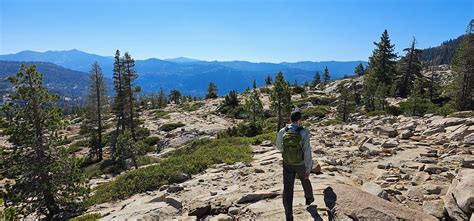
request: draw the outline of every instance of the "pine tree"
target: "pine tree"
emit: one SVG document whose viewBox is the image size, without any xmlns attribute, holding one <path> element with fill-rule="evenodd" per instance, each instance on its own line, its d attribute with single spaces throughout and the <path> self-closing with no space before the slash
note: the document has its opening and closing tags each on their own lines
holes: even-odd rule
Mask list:
<svg viewBox="0 0 474 221">
<path fill-rule="evenodd" d="M 362 63 L 359 63 L 356 67 L 354 71 L 355 76 L 360 77 L 364 75 L 365 71 L 365 69 Z"/>
<path fill-rule="evenodd" d="M 285 126 L 285 122 L 289 117 L 291 110 L 292 105 L 291 100 L 291 90 L 288 82 L 285 80 L 282 72 L 279 72 L 275 78 L 274 87 L 270 95 L 271 107 L 275 113 L 277 118 L 277 131 L 284 126 Z"/>
<path fill-rule="evenodd" d="M 338 110 L 339 117 L 343 122 L 347 122 L 349 118 L 349 114 L 354 111 L 354 96 L 350 93 L 350 89 L 344 84 L 339 84 L 338 87 L 338 91 L 340 95 L 338 99 L 337 112 Z M 351 83 L 350 82 L 351 85 L 348 86 L 350 86 L 353 84 Z"/>
<path fill-rule="evenodd" d="M 253 85 L 253 89 L 250 94 L 246 100 L 245 105 L 246 112 L 248 113 L 248 119 L 250 120 L 250 124 L 256 127 L 259 127 L 263 118 L 263 104 L 261 100 L 260 99 L 260 95 L 259 91 L 256 86 L 256 82 L 254 79 Z"/>
<path fill-rule="evenodd" d="M 428 91 L 428 97 L 430 101 L 434 103 L 438 103 L 439 101 L 439 99 L 442 93 L 441 88 L 442 82 L 439 75 L 438 75 L 433 72 L 431 72 L 428 77 L 427 81 Z"/>
<path fill-rule="evenodd" d="M 217 92 L 217 87 L 214 83 L 210 82 L 208 86 L 208 91 L 206 95 L 206 99 L 213 99 L 218 97 Z"/>
<path fill-rule="evenodd" d="M 116 50 L 114 59 L 113 80 L 115 93 L 114 106 L 115 115 L 117 124 L 115 128 L 114 134 L 112 137 L 111 147 L 111 151 L 112 159 L 115 160 L 116 144 L 117 138 L 125 129 L 126 120 L 125 117 L 125 103 L 126 97 L 124 79 L 123 77 L 124 73 L 124 64 L 123 60 L 120 56 L 120 51 Z"/>
<path fill-rule="evenodd" d="M 272 80 L 273 82 L 272 78 L 272 77 L 273 76 L 269 75 L 265 78 L 265 82 L 266 86 L 272 85 Z"/>
<path fill-rule="evenodd" d="M 424 85 L 422 78 L 417 78 L 414 82 L 411 92 L 410 96 L 407 102 L 410 107 L 411 111 L 410 115 L 414 116 L 419 115 L 420 111 L 421 113 L 422 106 L 425 102 L 424 103 L 425 96 L 424 89 L 423 85 Z"/>
<path fill-rule="evenodd" d="M 331 80 L 330 77 L 329 71 L 327 67 L 325 67 L 323 74 L 323 82 L 322 80 L 323 85 L 325 85 L 329 84 Z"/>
<path fill-rule="evenodd" d="M 374 101 L 375 109 L 378 110 L 386 110 L 386 108 L 388 105 L 386 98 L 388 97 L 389 91 L 388 86 L 387 86 L 383 84 L 379 84 L 377 87 L 377 89 L 375 91 L 374 97 Z"/>
<path fill-rule="evenodd" d="M 421 63 L 419 59 L 421 52 L 421 50 L 415 48 L 416 42 L 414 38 L 410 48 L 403 49 L 407 54 L 401 58 L 399 62 L 399 69 L 398 74 L 395 79 L 394 88 L 393 90 L 395 95 L 404 98 L 408 96 L 414 81 L 416 78 L 421 77 L 421 73 L 422 67 Z"/>
<path fill-rule="evenodd" d="M 128 127 L 130 131 L 132 137 L 136 142 L 136 137 L 135 130 L 136 124 L 135 119 L 138 119 L 138 115 L 134 110 L 134 101 L 135 103 L 134 92 L 136 91 L 134 83 L 138 76 L 135 70 L 135 62 L 128 52 L 124 53 L 123 63 L 124 65 L 123 80 L 125 88 L 126 99 L 125 102 L 127 108 L 128 116 L 127 121 L 128 119 Z"/>
<path fill-rule="evenodd" d="M 397 56 L 394 52 L 394 45 L 391 45 L 387 30 L 385 30 L 382 35 L 380 42 L 374 43 L 376 46 L 371 57 L 369 57 L 369 64 L 367 72 L 364 77 L 364 81 L 363 98 L 365 104 L 365 108 L 369 111 L 371 111 L 375 109 L 377 105 L 376 103 L 379 102 L 384 101 L 386 97 L 379 97 L 382 96 L 388 96 L 388 93 L 385 91 L 388 85 L 392 85 L 393 78 L 396 72 L 396 64 L 395 60 Z M 373 91 L 378 92 L 377 97 Z"/>
<path fill-rule="evenodd" d="M 362 100 L 361 99 L 361 95 L 360 90 L 357 86 L 357 82 L 356 81 L 352 81 L 351 86 L 353 96 L 355 105 L 360 105 Z"/>
<path fill-rule="evenodd" d="M 304 81 L 303 86 L 305 89 L 309 87 L 309 83 L 306 79 L 305 82 Z"/>
<path fill-rule="evenodd" d="M 178 90 L 175 89 L 170 91 L 170 95 L 169 96 L 170 102 L 174 102 L 176 104 L 180 104 L 181 96 L 181 92 Z"/>
<path fill-rule="evenodd" d="M 315 88 L 321 83 L 321 77 L 319 71 L 317 71 L 312 82 L 312 87 Z"/>
<path fill-rule="evenodd" d="M 8 168 L 6 176 L 16 181 L 11 185 L 6 185 L 6 192 L 3 196 L 6 204 L 17 209 L 16 213 L 27 215 L 37 213 L 45 216 L 46 220 L 54 219 L 55 215 L 63 211 L 74 211 L 78 208 L 81 198 L 85 196 L 87 189 L 79 165 L 79 160 L 68 156 L 65 149 L 61 146 L 61 139 L 58 135 L 59 130 L 63 129 L 65 125 L 59 108 L 54 104 L 59 97 L 50 93 L 44 88 L 41 74 L 37 72 L 35 65 L 29 66 L 21 65 L 21 71 L 7 79 L 13 84 L 13 91 L 10 95 L 12 101 L 9 107 L 12 114 L 12 121 L 6 127 L 6 132 L 10 135 L 8 139 L 12 146 L 2 152 L 2 168 Z"/>
<path fill-rule="evenodd" d="M 126 129 L 118 138 L 117 145 L 117 154 L 118 162 L 122 165 L 120 166 L 125 167 L 125 163 L 127 159 L 131 159 L 135 168 L 138 169 L 137 156 L 139 154 L 137 144 L 133 138 L 131 133 L 130 130 Z"/>
<path fill-rule="evenodd" d="M 385 30 L 382 35 L 380 42 L 374 44 L 376 45 L 376 49 L 374 50 L 372 55 L 369 59 L 369 68 L 370 72 L 380 84 L 391 85 L 396 71 L 396 60 L 397 56 L 394 52 L 394 45 L 391 44 L 388 34 L 387 30 Z"/>
<path fill-rule="evenodd" d="M 166 96 L 166 95 L 163 88 L 161 86 L 160 89 L 158 96 L 158 108 L 164 108 L 166 107 L 168 102 Z"/>
<path fill-rule="evenodd" d="M 231 90 L 228 95 L 225 96 L 224 101 L 224 106 L 237 107 L 239 105 L 239 101 L 237 93 L 235 90 Z"/>
<path fill-rule="evenodd" d="M 455 74 L 453 82 L 451 86 L 452 90 L 451 95 L 452 99 L 455 103 L 455 107 L 459 110 L 474 110 L 474 102 L 473 97 L 474 89 L 473 91 L 474 83 L 474 34 L 470 33 L 465 35 L 462 40 L 460 44 L 456 50 L 452 63 L 452 69 Z"/>
<path fill-rule="evenodd" d="M 91 84 L 89 88 L 88 103 L 87 102 L 88 107 L 87 109 L 86 118 L 84 121 L 85 127 L 89 127 L 88 130 L 88 136 L 90 140 L 91 152 L 91 156 L 95 156 L 98 161 L 102 161 L 103 155 L 102 144 L 103 120 L 102 118 L 106 101 L 105 93 L 106 91 L 105 84 L 103 78 L 102 70 L 96 61 L 92 66 L 90 73 Z"/>
</svg>

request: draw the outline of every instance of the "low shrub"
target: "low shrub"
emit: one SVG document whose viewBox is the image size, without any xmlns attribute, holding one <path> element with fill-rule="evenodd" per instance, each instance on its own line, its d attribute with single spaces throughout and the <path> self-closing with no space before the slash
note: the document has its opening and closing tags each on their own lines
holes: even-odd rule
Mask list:
<svg viewBox="0 0 474 221">
<path fill-rule="evenodd" d="M 438 108 L 436 104 L 433 103 L 427 99 L 419 99 L 417 100 L 409 99 L 407 100 L 399 103 L 401 109 L 404 115 L 409 116 L 422 116 L 427 113 L 435 113 L 437 108 Z"/>
<path fill-rule="evenodd" d="M 302 116 L 303 120 L 313 117 L 323 118 L 330 112 L 328 107 L 324 106 L 313 106 L 315 107 L 310 107 L 302 110 Z"/>
<path fill-rule="evenodd" d="M 386 112 L 383 110 L 376 110 L 368 112 L 365 114 L 370 117 L 377 116 L 386 115 Z"/>
<path fill-rule="evenodd" d="M 253 137 L 261 133 L 262 132 L 262 128 L 261 127 L 257 125 L 253 125 L 246 123 L 241 123 L 236 126 L 229 128 L 228 129 L 224 131 L 219 133 L 218 136 L 219 138 L 232 137 Z"/>
<path fill-rule="evenodd" d="M 166 118 L 166 117 L 169 113 L 173 113 L 170 111 L 158 110 L 156 111 L 155 111 L 154 115 L 158 118 Z"/>
<path fill-rule="evenodd" d="M 173 123 L 165 124 L 161 126 L 160 127 L 159 129 L 166 132 L 169 132 L 177 128 L 185 126 L 186 125 L 180 122 L 177 123 Z"/>
<path fill-rule="evenodd" d="M 137 139 L 138 140 L 142 140 L 150 136 L 151 133 L 149 129 L 144 127 L 140 127 L 136 128 L 135 134 Z"/>
<path fill-rule="evenodd" d="M 277 118 L 275 117 L 269 117 L 263 121 L 263 131 L 266 132 L 275 132 L 277 129 L 277 123 L 278 125 Z"/>
<path fill-rule="evenodd" d="M 192 142 L 185 147 L 177 151 L 171 156 L 159 162 L 158 164 L 133 170 L 125 173 L 119 176 L 114 180 L 100 185 L 94 189 L 95 194 L 86 200 L 86 204 L 91 205 L 102 203 L 114 200 L 124 199 L 138 193 L 154 190 L 165 184 L 170 184 L 173 178 L 182 174 L 195 174 L 203 171 L 211 165 L 221 163 L 232 164 L 238 162 L 250 162 L 252 158 L 250 145 L 252 138 L 226 138 L 224 139 L 211 140 L 205 139 Z"/>
<path fill-rule="evenodd" d="M 143 140 L 147 145 L 152 146 L 156 145 L 160 142 L 160 138 L 156 136 L 150 136 L 148 137 Z"/>
<path fill-rule="evenodd" d="M 149 165 L 149 164 L 158 163 L 159 161 L 158 159 L 148 156 L 140 156 L 137 158 L 137 162 L 138 166 Z"/>
<path fill-rule="evenodd" d="M 202 102 L 197 102 L 192 104 L 190 103 L 185 103 L 181 104 L 181 109 L 188 112 L 196 111 L 197 110 L 204 106 L 204 103 Z"/>
<path fill-rule="evenodd" d="M 86 214 L 76 217 L 70 219 L 70 221 L 94 221 L 98 220 L 102 217 L 100 213 L 89 213 L 91 214 Z"/>
</svg>

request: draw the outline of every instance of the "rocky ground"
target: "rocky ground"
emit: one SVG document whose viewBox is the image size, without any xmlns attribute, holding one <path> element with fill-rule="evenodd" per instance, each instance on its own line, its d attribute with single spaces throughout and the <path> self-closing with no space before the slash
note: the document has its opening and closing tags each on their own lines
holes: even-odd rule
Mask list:
<svg viewBox="0 0 474 221">
<path fill-rule="evenodd" d="M 396 220 L 400 219 L 431 220 L 451 218 L 455 220 L 469 220 L 472 213 L 474 198 L 474 118 L 446 118 L 428 115 L 420 118 L 402 117 L 377 117 L 353 116 L 357 120 L 351 124 L 324 126 L 316 124 L 310 126 L 313 157 L 322 167 L 321 173 L 314 173 L 310 176 L 316 200 L 312 206 L 305 206 L 302 188 L 297 179 L 295 186 L 294 213 L 296 220 L 344 220 L 369 218 L 376 220 Z M 281 154 L 267 141 L 260 146 L 252 146 L 254 161 L 247 165 L 240 163 L 232 165 L 216 165 L 182 183 L 162 187 L 158 190 L 136 195 L 126 200 L 94 206 L 88 212 L 100 212 L 105 220 L 162 220 L 170 219 L 193 220 L 197 218 L 212 220 L 254 219 L 273 220 L 283 219 L 284 215 L 281 196 L 282 184 Z"/>
</svg>

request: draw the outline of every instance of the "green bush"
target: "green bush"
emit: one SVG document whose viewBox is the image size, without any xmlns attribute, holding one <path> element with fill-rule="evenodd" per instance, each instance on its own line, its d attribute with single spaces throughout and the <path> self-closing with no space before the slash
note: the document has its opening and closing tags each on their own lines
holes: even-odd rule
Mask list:
<svg viewBox="0 0 474 221">
<path fill-rule="evenodd" d="M 156 145 L 160 142 L 160 138 L 156 136 L 150 136 L 148 137 L 143 140 L 147 145 L 152 146 Z"/>
<path fill-rule="evenodd" d="M 370 117 L 377 116 L 386 115 L 386 112 L 382 110 L 376 110 L 368 112 L 365 114 Z"/>
<path fill-rule="evenodd" d="M 149 129 L 144 127 L 140 127 L 136 128 L 135 134 L 137 139 L 137 140 L 141 140 L 147 138 L 145 137 L 149 137 L 151 133 Z"/>
<path fill-rule="evenodd" d="M 166 118 L 166 117 L 169 113 L 173 113 L 170 111 L 158 110 L 156 111 L 155 112 L 155 116 L 158 118 Z"/>
<path fill-rule="evenodd" d="M 386 113 L 391 114 L 389 115 L 397 116 L 403 114 L 403 110 L 399 107 L 398 106 L 388 105 L 386 109 Z"/>
<path fill-rule="evenodd" d="M 155 163 L 158 163 L 159 161 L 158 159 L 148 156 L 139 156 L 137 159 L 137 164 L 140 166 L 147 165 Z"/>
<path fill-rule="evenodd" d="M 17 220 L 17 218 L 16 209 L 12 207 L 8 207 L 1 210 L 0 211 L 0 220 L 10 221 Z"/>
<path fill-rule="evenodd" d="M 188 103 L 183 103 L 181 106 L 182 110 L 189 112 L 195 111 L 199 109 L 204 106 L 204 103 L 202 102 L 197 102 L 192 104 Z"/>
<path fill-rule="evenodd" d="M 399 103 L 401 109 L 404 115 L 409 116 L 422 116 L 427 113 L 435 113 L 437 108 L 439 108 L 437 106 L 427 99 L 419 99 L 417 100 L 409 99 L 407 100 Z"/>
<path fill-rule="evenodd" d="M 302 110 L 302 116 L 303 120 L 313 117 L 323 118 L 330 112 L 328 107 L 324 106 L 313 106 L 315 107 L 310 107 Z"/>
<path fill-rule="evenodd" d="M 436 116 L 437 115 L 446 116 L 450 115 L 456 111 L 456 110 L 452 105 L 448 103 L 448 104 L 443 105 L 442 107 L 438 107 L 435 111 Z M 471 116 L 466 116 L 468 117 L 472 117 L 472 113 Z"/>
<path fill-rule="evenodd" d="M 70 221 L 94 221 L 98 220 L 102 217 L 100 213 L 92 213 L 90 214 L 86 214 L 76 217 L 70 219 Z"/>
<path fill-rule="evenodd" d="M 162 125 L 159 129 L 163 131 L 168 132 L 173 130 L 177 128 L 185 126 L 186 125 L 180 122 L 176 123 L 171 123 Z"/>
<path fill-rule="evenodd" d="M 171 156 L 159 162 L 158 164 L 130 171 L 119 176 L 114 180 L 100 185 L 95 189 L 95 194 L 86 200 L 88 205 L 92 205 L 115 200 L 124 199 L 138 193 L 155 190 L 161 186 L 170 183 L 174 177 L 183 174 L 195 174 L 203 171 L 211 165 L 221 163 L 232 164 L 236 162 L 249 162 L 252 160 L 251 149 L 249 145 L 253 139 L 247 138 L 224 138 L 226 139 L 210 140 L 206 139 L 192 142 L 185 147 L 177 151 Z"/>
<path fill-rule="evenodd" d="M 229 128 L 228 129 L 224 131 L 219 133 L 218 136 L 219 138 L 232 137 L 253 137 L 261 133 L 262 132 L 262 128 L 261 127 L 257 125 L 253 125 L 246 123 L 241 123 L 236 126 Z"/>
<path fill-rule="evenodd" d="M 268 117 L 270 118 L 265 119 L 263 123 L 263 131 L 266 132 L 275 132 L 277 129 L 277 118 L 275 117 Z"/>
<path fill-rule="evenodd" d="M 90 164 L 88 163 L 90 162 L 84 162 L 83 165 L 85 164 L 88 166 L 84 166 L 83 171 L 83 173 L 87 179 L 91 179 L 94 178 L 99 177 L 104 174 L 117 174 L 122 171 L 121 165 L 120 165 L 116 163 L 111 160 L 104 160 L 96 163 Z"/>
</svg>

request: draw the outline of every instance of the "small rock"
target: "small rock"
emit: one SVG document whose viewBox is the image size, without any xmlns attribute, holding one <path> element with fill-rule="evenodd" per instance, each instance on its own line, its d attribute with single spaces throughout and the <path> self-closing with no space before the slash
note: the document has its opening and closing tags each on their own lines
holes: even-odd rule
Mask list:
<svg viewBox="0 0 474 221">
<path fill-rule="evenodd" d="M 228 209 L 228 213 L 231 215 L 238 215 L 240 212 L 240 208 L 236 207 L 231 207 Z"/>
<path fill-rule="evenodd" d="M 414 135 L 412 131 L 410 130 L 403 130 L 402 132 L 401 130 L 399 137 L 402 139 L 408 139 Z"/>
<path fill-rule="evenodd" d="M 438 174 L 442 172 L 448 171 L 449 170 L 448 168 L 435 165 L 427 165 L 424 170 L 424 172 L 428 172 L 430 174 Z"/>
<path fill-rule="evenodd" d="M 426 184 L 423 186 L 426 191 L 430 194 L 440 194 L 442 189 L 442 187 L 437 185 L 431 184 Z"/>
<path fill-rule="evenodd" d="M 263 169 L 259 168 L 255 168 L 254 171 L 256 173 L 264 173 L 265 171 Z"/>
<path fill-rule="evenodd" d="M 381 186 L 377 184 L 372 182 L 367 182 L 369 183 L 365 183 L 362 187 L 362 191 L 363 190 L 366 192 L 371 193 L 371 194 L 379 197 L 384 199 L 388 199 L 388 195 L 386 191 L 383 190 Z"/>
<path fill-rule="evenodd" d="M 168 196 L 164 198 L 164 202 L 168 203 L 170 205 L 175 208 L 179 210 L 180 209 L 182 208 L 182 204 L 181 200 L 175 197 L 169 196 Z"/>
<path fill-rule="evenodd" d="M 474 168 L 474 156 L 469 156 L 465 157 L 462 161 L 462 167 L 470 168 Z"/>
<path fill-rule="evenodd" d="M 168 186 L 167 192 L 170 193 L 174 193 L 184 190 L 184 187 L 180 186 L 170 186 L 169 188 Z"/>
<path fill-rule="evenodd" d="M 267 146 L 268 147 L 272 146 L 272 144 L 270 140 L 264 140 L 261 144 L 261 146 Z"/>
<path fill-rule="evenodd" d="M 394 128 L 381 126 L 376 126 L 375 128 L 374 126 L 373 133 L 374 133 L 378 135 L 385 135 L 389 137 L 396 137 L 397 133 L 397 132 Z"/>
<path fill-rule="evenodd" d="M 395 195 L 395 198 L 401 203 L 405 201 L 406 199 L 406 197 L 402 195 Z"/>
<path fill-rule="evenodd" d="M 397 147 L 399 143 L 395 140 L 394 139 L 390 139 L 383 142 L 385 143 L 382 143 L 382 147 L 385 148 L 392 148 Z"/>
<path fill-rule="evenodd" d="M 414 185 L 420 185 L 422 184 L 430 178 L 430 175 L 426 172 L 417 172 L 413 178 L 411 182 L 413 186 Z"/>
<path fill-rule="evenodd" d="M 423 204 L 422 209 L 423 207 L 423 212 L 434 216 L 438 218 L 443 218 L 445 213 L 443 201 L 441 200 L 433 200 L 431 201 L 424 201 Z"/>
<path fill-rule="evenodd" d="M 427 194 L 427 191 L 421 186 L 413 186 L 409 188 L 406 194 L 407 197 L 411 199 L 416 199 L 421 200 L 423 199 L 425 194 Z"/>
<path fill-rule="evenodd" d="M 279 195 L 280 194 L 276 192 L 262 191 L 258 191 L 260 192 L 249 193 L 245 194 L 239 199 L 237 203 L 239 204 L 256 202 L 257 201 L 269 198 L 273 198 Z"/>
<path fill-rule="evenodd" d="M 421 164 L 422 163 L 429 164 L 434 164 L 438 163 L 438 160 L 430 158 L 424 158 L 420 159 Z"/>
</svg>

